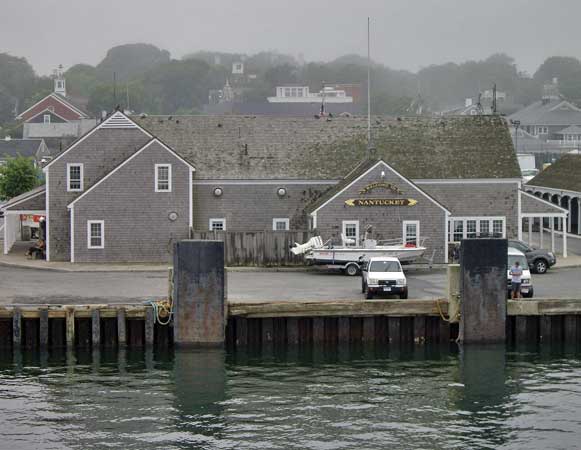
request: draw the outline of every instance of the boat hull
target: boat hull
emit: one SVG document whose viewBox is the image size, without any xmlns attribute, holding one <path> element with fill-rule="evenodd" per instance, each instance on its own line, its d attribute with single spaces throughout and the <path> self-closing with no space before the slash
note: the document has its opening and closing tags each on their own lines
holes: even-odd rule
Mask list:
<svg viewBox="0 0 581 450">
<path fill-rule="evenodd" d="M 413 247 L 409 248 L 395 248 L 383 249 L 377 248 L 373 249 L 349 248 L 327 249 L 314 249 L 304 257 L 314 265 L 335 265 L 346 264 L 350 262 L 358 262 L 361 258 L 380 257 L 397 257 L 401 262 L 411 261 L 420 257 L 424 254 L 426 248 L 420 247 Z"/>
</svg>

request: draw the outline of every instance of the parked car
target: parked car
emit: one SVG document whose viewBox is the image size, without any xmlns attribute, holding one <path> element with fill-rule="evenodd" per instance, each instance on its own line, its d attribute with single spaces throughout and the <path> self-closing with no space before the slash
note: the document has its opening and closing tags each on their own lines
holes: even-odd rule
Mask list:
<svg viewBox="0 0 581 450">
<path fill-rule="evenodd" d="M 509 246 L 508 252 L 507 273 L 507 281 L 508 279 L 507 290 L 508 296 L 510 299 L 512 292 L 512 278 L 510 274 L 510 270 L 514 265 L 517 260 L 522 269 L 521 288 L 521 296 L 527 298 L 532 298 L 534 294 L 534 286 L 533 288 L 531 273 L 526 264 L 527 259 L 524 253 Z"/>
<path fill-rule="evenodd" d="M 544 274 L 548 269 L 556 264 L 556 257 L 553 252 L 547 250 L 535 248 L 520 240 L 508 240 L 508 246 L 517 250 L 525 254 L 526 256 L 528 267 L 534 272 L 540 274 Z"/>
<path fill-rule="evenodd" d="M 403 272 L 399 259 L 394 257 L 373 257 L 364 261 L 361 266 L 362 286 L 362 291 L 366 299 L 372 299 L 375 295 L 386 294 L 393 294 L 397 295 L 402 299 L 408 299 L 408 293 L 407 280 Z"/>
</svg>

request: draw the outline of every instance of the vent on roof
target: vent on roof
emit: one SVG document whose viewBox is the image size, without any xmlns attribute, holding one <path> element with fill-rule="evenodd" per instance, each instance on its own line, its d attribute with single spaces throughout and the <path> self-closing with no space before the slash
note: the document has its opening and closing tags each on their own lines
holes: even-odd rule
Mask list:
<svg viewBox="0 0 581 450">
<path fill-rule="evenodd" d="M 138 128 L 136 124 L 134 123 L 120 112 L 116 112 L 102 123 L 101 128 L 108 129 L 131 129 Z"/>
</svg>

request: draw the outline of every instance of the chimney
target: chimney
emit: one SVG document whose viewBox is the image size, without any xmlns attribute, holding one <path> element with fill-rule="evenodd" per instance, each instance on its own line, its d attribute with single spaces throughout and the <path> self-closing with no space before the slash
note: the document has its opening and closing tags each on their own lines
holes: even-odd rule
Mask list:
<svg viewBox="0 0 581 450">
<path fill-rule="evenodd" d="M 473 101 L 472 98 L 466 98 L 465 101 L 465 107 L 469 107 L 473 105 Z"/>
</svg>

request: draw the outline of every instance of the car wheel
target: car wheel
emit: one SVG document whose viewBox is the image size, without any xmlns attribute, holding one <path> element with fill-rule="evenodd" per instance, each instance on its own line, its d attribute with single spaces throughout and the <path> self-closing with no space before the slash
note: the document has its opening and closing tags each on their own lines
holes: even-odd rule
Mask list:
<svg viewBox="0 0 581 450">
<path fill-rule="evenodd" d="M 373 294 L 366 285 L 365 297 L 367 300 L 368 298 L 368 300 L 373 298 Z"/>
<path fill-rule="evenodd" d="M 535 272 L 539 274 L 543 274 L 547 272 L 548 266 L 548 262 L 543 259 L 539 259 L 534 262 L 534 266 Z"/>
<path fill-rule="evenodd" d="M 354 276 L 358 274 L 359 270 L 359 268 L 358 266 L 354 264 L 351 264 L 347 266 L 345 270 L 346 274 L 350 276 Z"/>
</svg>

